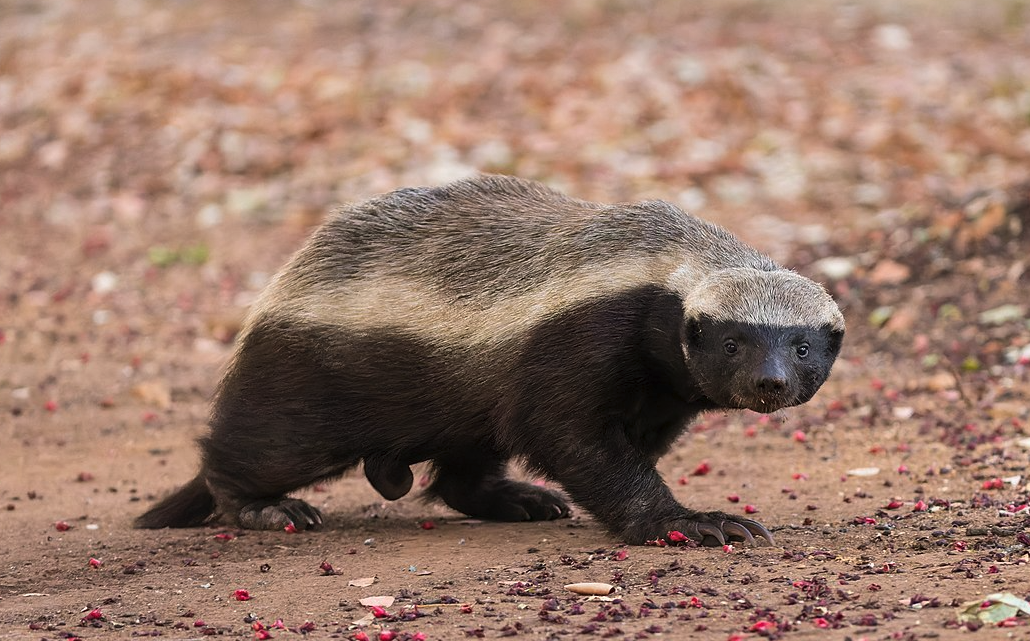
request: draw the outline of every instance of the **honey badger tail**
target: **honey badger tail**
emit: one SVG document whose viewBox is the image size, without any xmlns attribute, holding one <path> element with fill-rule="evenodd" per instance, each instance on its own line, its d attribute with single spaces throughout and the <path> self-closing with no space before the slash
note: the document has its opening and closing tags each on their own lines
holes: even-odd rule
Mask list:
<svg viewBox="0 0 1030 641">
<path fill-rule="evenodd" d="M 215 507 L 215 503 L 204 479 L 198 476 L 171 495 L 163 499 L 156 505 L 136 519 L 134 523 L 136 528 L 153 529 L 168 527 L 192 527 L 201 525 L 210 517 Z"/>
</svg>

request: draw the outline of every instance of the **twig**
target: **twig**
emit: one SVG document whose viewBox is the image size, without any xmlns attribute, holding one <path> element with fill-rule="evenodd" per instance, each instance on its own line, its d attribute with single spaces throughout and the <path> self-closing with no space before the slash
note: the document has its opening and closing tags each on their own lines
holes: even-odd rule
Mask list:
<svg viewBox="0 0 1030 641">
<path fill-rule="evenodd" d="M 967 394 L 961 378 L 961 371 L 952 363 L 950 359 L 945 358 L 944 360 L 948 368 L 952 374 L 955 380 L 956 388 L 960 397 L 965 403 L 968 409 L 973 409 L 976 405 L 973 401 Z"/>
</svg>

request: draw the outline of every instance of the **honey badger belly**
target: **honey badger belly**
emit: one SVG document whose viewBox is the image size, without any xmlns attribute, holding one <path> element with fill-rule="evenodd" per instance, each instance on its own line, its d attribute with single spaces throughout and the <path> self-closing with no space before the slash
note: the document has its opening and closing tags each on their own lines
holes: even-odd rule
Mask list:
<svg viewBox="0 0 1030 641">
<path fill-rule="evenodd" d="M 203 462 L 199 476 L 136 520 L 139 527 L 191 526 L 216 518 L 250 528 L 313 527 L 322 523 L 318 510 L 286 495 L 293 490 L 340 474 L 362 462 L 369 482 L 387 499 L 400 498 L 412 488 L 411 464 L 431 460 L 434 477 L 427 494 L 470 516 L 500 520 L 539 520 L 566 516 L 570 511 L 562 494 L 505 478 L 506 462 L 515 457 L 559 483 L 572 499 L 624 540 L 638 544 L 676 529 L 706 544 L 771 536 L 759 523 L 739 517 L 693 511 L 677 503 L 655 469 L 655 463 L 697 413 L 718 408 L 745 408 L 768 412 L 807 401 L 826 380 L 845 331 L 839 309 L 819 285 L 779 266 L 720 229 L 662 202 L 606 206 L 572 199 L 537 184 L 512 178 L 483 176 L 437 188 L 401 190 L 343 210 L 331 217 L 276 277 L 253 308 L 215 399 L 209 435 L 202 439 Z"/>
</svg>

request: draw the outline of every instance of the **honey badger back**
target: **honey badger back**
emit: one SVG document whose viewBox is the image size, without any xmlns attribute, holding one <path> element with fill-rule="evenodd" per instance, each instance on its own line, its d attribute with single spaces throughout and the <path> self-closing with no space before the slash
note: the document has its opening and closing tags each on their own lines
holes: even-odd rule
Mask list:
<svg viewBox="0 0 1030 641">
<path fill-rule="evenodd" d="M 691 511 L 675 501 L 653 465 L 692 418 L 708 409 L 744 407 L 766 412 L 806 401 L 824 381 L 840 347 L 844 327 L 838 308 L 818 285 L 782 268 L 719 229 L 661 202 L 608 206 L 571 199 L 532 182 L 502 177 L 478 177 L 438 188 L 401 190 L 344 210 L 329 219 L 272 282 L 252 310 L 216 397 L 199 476 L 136 520 L 139 527 L 190 526 L 216 517 L 249 528 L 313 527 L 321 522 L 319 511 L 286 493 L 341 473 L 363 461 L 367 479 L 388 500 L 411 490 L 411 463 L 433 461 L 434 477 L 428 492 L 467 515 L 498 520 L 538 520 L 568 515 L 567 503 L 559 493 L 506 479 L 506 461 L 516 456 L 562 485 L 571 498 L 628 541 L 639 543 L 677 529 L 707 543 L 769 535 L 758 523 L 737 517 Z"/>
</svg>

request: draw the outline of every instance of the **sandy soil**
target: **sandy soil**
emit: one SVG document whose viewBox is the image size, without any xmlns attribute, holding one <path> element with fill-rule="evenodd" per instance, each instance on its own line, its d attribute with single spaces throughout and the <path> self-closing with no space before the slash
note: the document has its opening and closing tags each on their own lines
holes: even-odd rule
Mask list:
<svg viewBox="0 0 1030 641">
<path fill-rule="evenodd" d="M 1030 143 L 1030 38 L 1023 3 L 890 4 L 835 4 L 800 12 L 757 2 L 639 5 L 632 3 L 517 4 L 264 2 L 244 11 L 232 3 L 58 2 L 24 1 L 0 4 L 0 519 L 0 638 L 230 637 L 397 638 L 813 638 L 894 639 L 1027 636 L 1027 617 L 1012 618 L 1000 631 L 959 620 L 958 605 L 1000 592 L 1030 597 L 1028 493 L 1030 354 L 1027 318 Z M 845 309 L 850 329 L 842 357 L 826 387 L 808 405 L 766 417 L 750 413 L 712 414 L 686 432 L 659 467 L 681 502 L 696 508 L 755 513 L 776 535 L 776 546 L 730 549 L 624 546 L 579 509 L 568 521 L 522 524 L 479 523 L 411 496 L 386 504 L 358 473 L 301 494 L 331 516 L 326 528 L 314 533 L 246 532 L 214 527 L 172 531 L 133 531 L 132 518 L 195 473 L 209 399 L 249 301 L 331 205 L 402 185 L 440 182 L 475 168 L 541 178 L 582 197 L 609 200 L 665 197 L 722 223 L 774 256 L 827 283 Z M 574 595 L 566 583 L 608 581 L 616 590 L 603 600 Z M 359 600 L 372 595 L 394 598 L 379 619 Z"/>
</svg>

